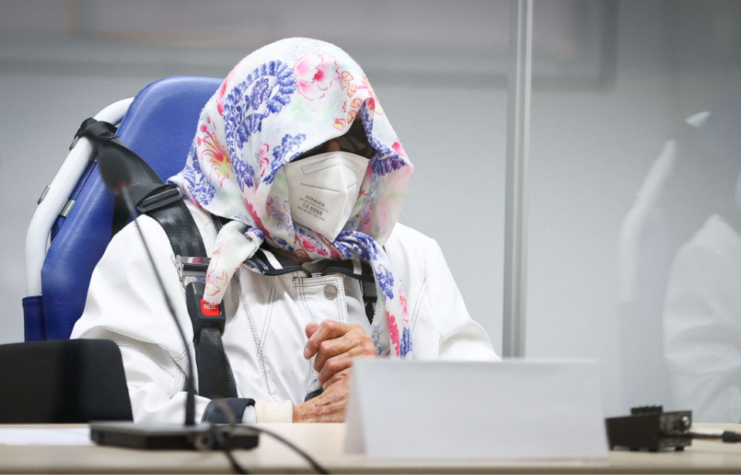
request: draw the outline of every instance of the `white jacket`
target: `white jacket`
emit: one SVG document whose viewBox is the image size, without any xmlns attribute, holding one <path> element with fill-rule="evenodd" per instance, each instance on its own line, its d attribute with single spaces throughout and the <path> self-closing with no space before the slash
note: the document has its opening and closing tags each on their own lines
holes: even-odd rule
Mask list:
<svg viewBox="0 0 741 475">
<path fill-rule="evenodd" d="M 361 325 L 369 332 L 370 326 L 365 314 L 359 280 L 341 274 L 313 277 L 303 272 L 268 276 L 249 270 L 244 264 L 224 297 L 226 320 L 223 343 L 232 368 L 240 397 L 254 398 L 258 403 L 245 411 L 243 422 L 291 421 L 293 404 L 302 403 L 317 374 L 302 354 L 307 340 L 304 329 L 309 322 L 321 323 L 325 319 Z M 71 338 L 102 338 L 114 340 L 121 349 L 135 421 L 178 422 L 183 419 L 185 374 L 187 370 L 186 351 L 170 316 L 135 227 L 130 224 L 114 237 L 92 275 L 85 310 L 73 329 Z M 385 247 L 393 266 L 394 275 L 401 277 L 409 303 L 414 357 L 419 359 L 498 360 L 484 329 L 470 317 L 441 251 L 436 241 L 398 223 Z M 183 288 L 175 265 L 173 252 L 166 234 L 159 224 L 147 215 L 138 219 L 186 336 L 193 357 L 193 333 Z M 216 230 L 209 214 L 188 203 L 202 236 L 208 255 L 212 253 Z M 196 418 L 201 417 L 210 400 L 196 396 Z M 329 285 L 337 288 L 325 292 Z"/>
<path fill-rule="evenodd" d="M 686 245 L 682 247 L 674 262 L 668 288 L 664 314 L 665 354 L 670 373 L 672 393 L 676 407 L 683 410 L 691 409 L 697 422 L 741 422 L 741 293 L 738 286 L 741 281 L 741 237 L 734 228 L 718 216 L 714 214 Z"/>
</svg>

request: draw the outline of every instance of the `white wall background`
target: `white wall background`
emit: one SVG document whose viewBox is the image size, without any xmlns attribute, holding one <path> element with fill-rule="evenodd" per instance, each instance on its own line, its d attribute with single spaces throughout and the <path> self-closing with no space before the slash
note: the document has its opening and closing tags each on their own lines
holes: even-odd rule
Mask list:
<svg viewBox="0 0 741 475">
<path fill-rule="evenodd" d="M 22 341 L 23 239 L 39 193 L 53 176 L 80 121 L 112 101 L 135 94 L 145 84 L 165 75 L 184 74 L 223 76 L 242 54 L 263 43 L 288 35 L 318 36 L 341 45 L 362 63 L 417 170 L 401 221 L 439 240 L 473 316 L 484 325 L 499 352 L 501 345 L 503 182 L 506 121 L 506 1 L 330 1 L 307 11 L 299 1 L 257 2 L 211 1 L 208 5 L 230 12 L 221 16 L 201 11 L 197 1 L 180 2 L 175 10 L 156 2 L 7 0 L 0 5 L 0 179 L 0 195 L 6 214 L 0 237 L 3 267 L 0 271 L 0 300 L 6 303 L 0 318 L 0 342 Z M 532 110 L 530 268 L 528 334 L 528 355 L 596 357 L 601 361 L 607 414 L 623 413 L 632 404 L 662 401 L 635 401 L 620 381 L 621 362 L 618 336 L 616 246 L 619 227 L 645 174 L 671 131 L 681 118 L 710 107 L 717 99 L 739 92 L 741 84 L 741 14 L 735 1 L 659 0 L 606 0 L 608 18 L 591 26 L 608 40 L 590 52 L 591 61 L 573 63 L 572 72 L 587 65 L 585 74 L 569 79 L 569 56 L 575 49 L 555 43 L 551 32 L 572 21 L 576 39 L 585 43 L 583 23 L 595 19 L 572 14 L 589 8 L 578 0 L 536 0 L 536 72 L 551 70 L 554 55 L 564 57 L 566 80 L 553 81 L 536 74 Z M 164 32 L 148 26 L 164 13 L 177 15 Z M 198 29 L 196 20 L 226 25 L 217 42 L 208 28 Z"/>
</svg>

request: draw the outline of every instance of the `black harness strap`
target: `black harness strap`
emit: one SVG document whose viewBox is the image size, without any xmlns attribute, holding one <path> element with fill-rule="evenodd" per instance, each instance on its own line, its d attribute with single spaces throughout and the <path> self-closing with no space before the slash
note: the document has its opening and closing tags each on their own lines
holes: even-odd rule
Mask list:
<svg viewBox="0 0 741 475">
<path fill-rule="evenodd" d="M 155 219 L 166 232 L 175 256 L 208 263 L 208 257 L 198 228 L 190 212 L 182 199 L 182 193 L 177 186 L 164 184 L 162 180 L 144 160 L 124 145 L 115 134 L 116 129 L 113 125 L 90 118 L 83 122 L 75 137 L 72 147 L 80 137 L 87 137 L 93 145 L 95 156 L 98 160 L 127 160 L 132 171 L 131 196 L 139 212 Z M 233 373 L 221 339 L 224 329 L 225 318 L 223 304 L 213 308 L 203 302 L 206 263 L 202 268 L 189 268 L 190 276 L 201 273 L 201 278 L 192 279 L 186 286 L 187 305 L 194 332 L 194 342 L 198 372 L 199 394 L 208 398 L 237 398 L 237 392 Z M 113 236 L 125 226 L 129 218 L 125 207 L 118 197 L 114 203 Z"/>
<path fill-rule="evenodd" d="M 208 258 L 200 233 L 192 215 L 183 201 L 180 189 L 174 185 L 162 185 L 154 190 L 139 201 L 136 208 L 141 214 L 146 214 L 156 220 L 165 230 L 175 255 L 180 256 Z M 151 200 L 162 199 L 159 207 Z M 178 197 L 173 201 L 173 193 Z"/>
<path fill-rule="evenodd" d="M 377 291 L 376 287 L 375 282 L 370 282 L 362 281 L 362 287 L 364 304 L 366 315 L 370 323 L 372 324 L 374 319 L 375 313 L 375 307 L 377 300 Z"/>
<path fill-rule="evenodd" d="M 228 358 L 223 347 L 222 338 L 226 319 L 223 304 L 216 306 L 209 305 L 203 300 L 205 282 L 190 282 L 186 288 L 186 299 L 189 313 L 194 329 L 194 339 L 199 385 L 199 394 L 211 399 L 222 398 L 237 398 L 236 385 Z"/>
</svg>

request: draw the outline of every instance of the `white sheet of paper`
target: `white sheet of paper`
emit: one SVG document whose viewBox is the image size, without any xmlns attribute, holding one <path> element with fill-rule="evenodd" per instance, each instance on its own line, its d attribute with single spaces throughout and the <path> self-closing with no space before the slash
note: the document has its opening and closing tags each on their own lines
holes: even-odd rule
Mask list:
<svg viewBox="0 0 741 475">
<path fill-rule="evenodd" d="M 74 445 L 78 446 L 93 445 L 90 436 L 90 428 L 51 428 L 47 429 L 25 428 L 2 428 L 0 431 L 0 445 Z"/>
<path fill-rule="evenodd" d="M 347 429 L 345 450 L 350 453 L 366 454 L 370 458 L 421 459 L 434 458 L 490 458 L 523 459 L 562 458 L 605 458 L 608 452 L 597 363 L 584 361 L 554 362 L 515 360 L 498 363 L 470 362 L 359 360 L 353 366 L 352 386 L 346 419 Z"/>
</svg>

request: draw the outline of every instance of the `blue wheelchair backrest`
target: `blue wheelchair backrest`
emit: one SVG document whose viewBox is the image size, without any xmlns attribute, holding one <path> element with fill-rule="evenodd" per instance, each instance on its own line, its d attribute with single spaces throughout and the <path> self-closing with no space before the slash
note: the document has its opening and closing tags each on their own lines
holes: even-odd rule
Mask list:
<svg viewBox="0 0 741 475">
<path fill-rule="evenodd" d="M 90 280 L 94 268 L 103 254 L 111 238 L 113 211 L 113 195 L 105 189 L 95 162 L 91 162 L 69 198 L 76 202 L 66 218 L 59 218 L 52 229 L 52 240 L 42 268 L 42 295 L 24 298 L 25 341 L 60 339 L 68 339 L 74 325 L 83 312 Z M 203 107 L 223 81 L 215 78 L 173 77 L 157 81 L 144 88 L 135 98 L 123 119 L 117 133 L 123 142 L 146 161 L 164 181 L 184 168 L 188 150 L 195 134 L 199 115 Z"/>
</svg>

